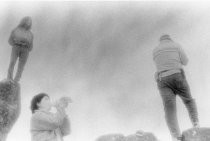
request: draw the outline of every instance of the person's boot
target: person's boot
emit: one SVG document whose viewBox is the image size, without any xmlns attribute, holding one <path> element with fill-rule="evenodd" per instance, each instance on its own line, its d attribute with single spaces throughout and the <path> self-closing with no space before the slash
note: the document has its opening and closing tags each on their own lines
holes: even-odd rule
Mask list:
<svg viewBox="0 0 210 141">
<path fill-rule="evenodd" d="M 193 124 L 193 128 L 199 128 L 200 127 L 199 122 L 196 122 Z"/>
<path fill-rule="evenodd" d="M 182 141 L 182 136 L 178 137 L 172 137 L 172 141 Z"/>
<path fill-rule="evenodd" d="M 197 130 L 200 126 L 198 122 L 194 122 L 196 123 L 193 123 L 193 127 L 194 129 L 192 134 L 194 137 L 197 133 Z"/>
<path fill-rule="evenodd" d="M 19 82 L 22 74 L 22 71 L 20 71 L 19 68 L 14 79 L 15 82 Z"/>
<path fill-rule="evenodd" d="M 19 77 L 15 77 L 14 81 L 17 82 L 21 81 L 20 80 L 20 78 Z"/>
<path fill-rule="evenodd" d="M 176 138 L 172 138 L 172 141 L 181 141 Z"/>
<path fill-rule="evenodd" d="M 8 72 L 7 78 L 8 80 L 12 80 L 13 78 L 12 73 L 10 72 Z"/>
</svg>

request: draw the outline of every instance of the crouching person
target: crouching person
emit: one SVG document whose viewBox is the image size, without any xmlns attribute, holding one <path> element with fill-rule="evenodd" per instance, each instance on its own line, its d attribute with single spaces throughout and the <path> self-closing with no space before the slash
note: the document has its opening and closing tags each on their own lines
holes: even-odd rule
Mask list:
<svg viewBox="0 0 210 141">
<path fill-rule="evenodd" d="M 47 94 L 43 93 L 37 94 L 39 95 L 34 96 L 31 102 L 32 117 L 31 118 L 31 133 L 32 141 L 63 141 L 63 137 L 70 134 L 70 121 L 67 114 L 66 115 L 65 109 L 71 101 L 71 99 L 66 97 L 61 98 L 60 100 L 53 104 L 51 103 L 50 98 Z M 56 109 L 56 113 L 54 113 L 50 112 L 50 111 L 53 105 Z"/>
</svg>

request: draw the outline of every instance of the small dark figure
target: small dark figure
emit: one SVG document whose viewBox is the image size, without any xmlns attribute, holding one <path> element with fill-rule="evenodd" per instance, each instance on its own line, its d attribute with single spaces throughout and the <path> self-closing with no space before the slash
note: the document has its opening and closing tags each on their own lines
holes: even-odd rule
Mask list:
<svg viewBox="0 0 210 141">
<path fill-rule="evenodd" d="M 31 31 L 32 21 L 33 20 L 29 17 L 24 17 L 21 21 L 19 25 L 12 31 L 10 36 L 9 39 L 9 43 L 12 47 L 12 51 L 10 61 L 7 78 L 11 80 L 13 80 L 13 73 L 15 64 L 18 58 L 19 58 L 19 61 L 16 75 L 14 79 L 14 81 L 18 82 L 20 80 L 25 64 L 26 64 L 29 53 L 32 50 L 33 46 L 33 35 Z"/>
</svg>

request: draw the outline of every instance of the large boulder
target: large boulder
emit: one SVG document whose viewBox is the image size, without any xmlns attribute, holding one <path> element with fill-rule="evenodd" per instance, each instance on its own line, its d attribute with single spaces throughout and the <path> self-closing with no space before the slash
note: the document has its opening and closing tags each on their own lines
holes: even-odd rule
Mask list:
<svg viewBox="0 0 210 141">
<path fill-rule="evenodd" d="M 11 129 L 19 116 L 20 112 L 20 85 L 17 83 L 13 81 L 9 80 L 4 80 L 0 82 L 0 141 L 5 141 L 8 134 Z"/>
<path fill-rule="evenodd" d="M 183 137 L 182 141 L 210 141 L 210 128 L 191 128 L 193 129 L 189 129 L 183 132 L 182 137 Z"/>
<path fill-rule="evenodd" d="M 124 135 L 120 134 L 105 134 L 107 135 L 103 135 L 97 138 L 96 141 L 124 141 Z"/>
<path fill-rule="evenodd" d="M 125 141 L 158 141 L 158 140 L 154 135 L 153 133 L 141 131 L 137 131 L 135 134 L 127 135 L 129 136 L 125 137 Z"/>
</svg>

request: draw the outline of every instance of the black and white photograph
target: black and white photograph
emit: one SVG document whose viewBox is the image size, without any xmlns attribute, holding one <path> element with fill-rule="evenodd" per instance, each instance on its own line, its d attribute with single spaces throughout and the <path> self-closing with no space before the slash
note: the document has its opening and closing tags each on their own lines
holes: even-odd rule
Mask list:
<svg viewBox="0 0 210 141">
<path fill-rule="evenodd" d="M 153 1 L 0 1 L 0 141 L 210 141 L 210 35 L 210 3 L 206 1 L 158 1 Z"/>
</svg>

